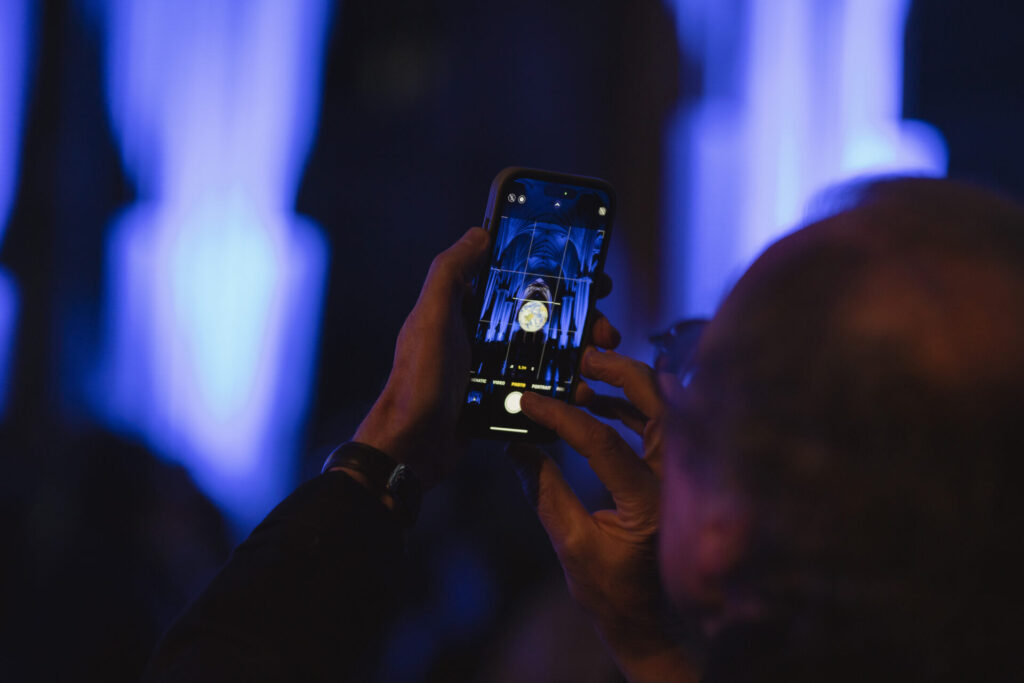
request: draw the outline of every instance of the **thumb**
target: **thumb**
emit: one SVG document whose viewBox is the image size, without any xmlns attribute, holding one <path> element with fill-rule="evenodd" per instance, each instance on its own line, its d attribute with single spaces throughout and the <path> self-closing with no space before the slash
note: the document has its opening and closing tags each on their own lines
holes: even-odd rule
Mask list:
<svg viewBox="0 0 1024 683">
<path fill-rule="evenodd" d="M 661 397 L 667 405 L 670 410 L 665 412 L 679 412 L 685 404 L 685 390 L 679 378 L 675 373 L 663 372 L 656 372 L 656 379 Z"/>
<path fill-rule="evenodd" d="M 525 496 L 534 508 L 557 553 L 561 556 L 569 539 L 580 537 L 580 531 L 589 527 L 591 523 L 590 515 L 564 478 L 556 463 L 537 447 L 522 443 L 512 443 L 507 447 L 506 452 L 518 474 Z"/>
<path fill-rule="evenodd" d="M 448 295 L 454 292 L 461 292 L 463 287 L 485 260 L 490 240 L 489 234 L 480 227 L 472 227 L 457 242 L 437 256 L 432 263 L 424 287 L 423 293 L 429 296 L 440 295 Z"/>
</svg>

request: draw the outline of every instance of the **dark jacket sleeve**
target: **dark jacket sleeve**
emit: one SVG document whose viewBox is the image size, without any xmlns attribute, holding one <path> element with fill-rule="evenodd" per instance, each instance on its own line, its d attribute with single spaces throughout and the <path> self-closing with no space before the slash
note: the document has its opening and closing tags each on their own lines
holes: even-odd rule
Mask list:
<svg viewBox="0 0 1024 683">
<path fill-rule="evenodd" d="M 163 637 L 145 674 L 148 681 L 265 680 L 350 680 L 363 677 L 357 674 L 375 640 L 395 589 L 402 549 L 402 529 L 392 514 L 376 497 L 342 472 L 327 472 L 304 484 L 277 506 L 237 549 L 223 569 Z"/>
</svg>

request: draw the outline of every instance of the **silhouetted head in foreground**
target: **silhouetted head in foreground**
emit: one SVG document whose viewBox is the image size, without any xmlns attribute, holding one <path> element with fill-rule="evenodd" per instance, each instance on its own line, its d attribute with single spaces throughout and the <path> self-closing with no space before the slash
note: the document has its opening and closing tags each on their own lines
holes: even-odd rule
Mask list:
<svg viewBox="0 0 1024 683">
<path fill-rule="evenodd" d="M 839 212 L 774 244 L 740 280 L 702 336 L 678 436 L 666 466 L 661 563 L 666 588 L 681 607 L 702 612 L 713 638 L 709 675 L 716 680 L 1001 680 L 1020 651 L 1019 564 L 1015 557 L 1021 541 L 1024 436 L 1024 209 L 986 191 L 947 181 L 902 178 L 845 189 Z"/>
</svg>

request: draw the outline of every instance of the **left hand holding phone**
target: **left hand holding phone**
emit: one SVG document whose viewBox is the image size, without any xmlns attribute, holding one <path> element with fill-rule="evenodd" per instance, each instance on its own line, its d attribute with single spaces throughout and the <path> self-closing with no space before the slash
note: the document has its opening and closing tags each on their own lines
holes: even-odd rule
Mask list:
<svg viewBox="0 0 1024 683">
<path fill-rule="evenodd" d="M 486 258 L 491 237 L 482 228 L 472 227 L 455 244 L 434 258 L 416 304 L 404 323 L 398 336 L 392 369 L 383 391 L 355 433 L 354 440 L 374 447 L 413 469 L 425 490 L 435 486 L 466 448 L 466 439 L 457 436 L 455 428 L 469 372 L 470 348 L 463 311 L 463 301 L 469 292 L 471 280 Z"/>
</svg>

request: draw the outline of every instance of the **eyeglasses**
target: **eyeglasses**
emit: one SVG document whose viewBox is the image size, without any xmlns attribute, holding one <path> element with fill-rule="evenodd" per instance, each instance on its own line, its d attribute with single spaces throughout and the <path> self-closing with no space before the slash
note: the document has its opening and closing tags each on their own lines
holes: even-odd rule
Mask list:
<svg viewBox="0 0 1024 683">
<path fill-rule="evenodd" d="M 675 323 L 664 332 L 650 335 L 649 340 L 655 347 L 653 368 L 657 371 L 677 375 L 684 386 L 688 385 L 694 370 L 694 358 L 699 339 L 709 320 L 702 318 L 689 318 Z"/>
</svg>

